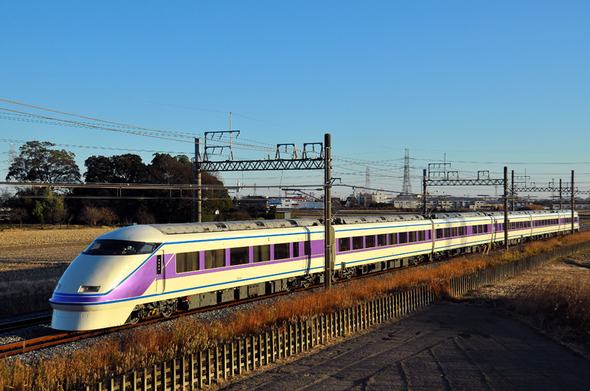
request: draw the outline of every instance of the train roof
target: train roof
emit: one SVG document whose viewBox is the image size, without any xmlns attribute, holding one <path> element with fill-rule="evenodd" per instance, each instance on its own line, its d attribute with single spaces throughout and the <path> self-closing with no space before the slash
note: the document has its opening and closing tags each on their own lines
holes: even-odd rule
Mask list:
<svg viewBox="0 0 590 391">
<path fill-rule="evenodd" d="M 158 224 L 150 224 L 149 226 L 154 228 L 167 235 L 215 232 L 219 232 L 268 229 L 275 228 L 287 228 L 302 227 L 323 226 L 323 219 L 309 219 L 263 220 L 242 221 L 220 222 L 190 223 Z M 400 222 L 407 221 L 424 220 L 424 216 L 412 214 L 412 215 L 365 216 L 359 217 L 339 217 L 334 219 L 334 225 L 357 224 L 364 224 L 388 222 Z"/>
<path fill-rule="evenodd" d="M 319 226 L 322 224 L 320 220 L 314 219 L 290 219 L 286 220 L 264 220 L 242 221 L 219 222 L 162 224 L 150 224 L 150 226 L 167 235 L 196 233 L 233 231 L 278 228 L 285 228 Z"/>
<path fill-rule="evenodd" d="M 424 216 L 413 214 L 408 214 L 406 215 L 398 215 L 376 216 L 370 216 L 348 217 L 339 217 L 334 219 L 334 223 L 338 225 L 349 224 L 379 223 L 386 222 L 394 222 L 407 221 L 424 220 Z"/>
<path fill-rule="evenodd" d="M 486 214 L 482 212 L 451 212 L 447 213 L 436 213 L 429 216 L 433 219 L 439 219 L 454 218 L 465 217 L 463 218 L 472 217 L 486 216 Z"/>
</svg>

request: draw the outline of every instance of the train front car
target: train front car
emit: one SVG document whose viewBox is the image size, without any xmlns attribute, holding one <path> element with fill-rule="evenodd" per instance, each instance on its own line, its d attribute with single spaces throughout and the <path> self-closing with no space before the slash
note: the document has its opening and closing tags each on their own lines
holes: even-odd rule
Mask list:
<svg viewBox="0 0 590 391">
<path fill-rule="evenodd" d="M 118 326 L 127 323 L 138 298 L 148 296 L 150 292 L 156 293 L 159 276 L 157 274 L 158 262 L 163 262 L 162 258 L 156 254 L 163 241 L 163 233 L 149 226 L 129 226 L 108 233 L 98 237 L 84 252 L 78 255 L 63 274 L 54 291 L 50 303 L 53 309 L 52 328 L 60 330 L 90 330 Z"/>
</svg>

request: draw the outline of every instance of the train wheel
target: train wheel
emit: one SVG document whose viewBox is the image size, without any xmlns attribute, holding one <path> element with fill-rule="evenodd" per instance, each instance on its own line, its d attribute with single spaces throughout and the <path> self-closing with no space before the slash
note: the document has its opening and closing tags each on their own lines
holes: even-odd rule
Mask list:
<svg viewBox="0 0 590 391">
<path fill-rule="evenodd" d="M 177 309 L 177 301 L 175 300 L 169 300 L 161 304 L 160 313 L 161 313 L 163 317 L 168 317 L 174 313 Z"/>
</svg>

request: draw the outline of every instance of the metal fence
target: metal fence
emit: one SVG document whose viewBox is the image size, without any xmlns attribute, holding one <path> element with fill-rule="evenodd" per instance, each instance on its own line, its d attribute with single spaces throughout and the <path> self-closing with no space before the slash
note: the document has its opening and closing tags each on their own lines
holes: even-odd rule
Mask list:
<svg viewBox="0 0 590 391">
<path fill-rule="evenodd" d="M 427 287 L 420 287 L 409 291 L 394 293 L 389 296 L 329 314 L 287 325 L 281 328 L 216 346 L 194 354 L 180 357 L 134 372 L 119 375 L 100 383 L 77 389 L 89 391 L 99 390 L 118 391 L 162 391 L 193 390 L 224 381 L 232 377 L 298 354 L 324 344 L 331 340 L 352 334 L 393 318 L 399 317 L 429 305 L 438 299 Z M 535 268 L 554 259 L 567 256 L 584 251 L 590 251 L 590 243 L 581 243 L 531 257 L 449 280 L 449 293 L 454 296 L 459 296 L 473 290 Z"/>
</svg>

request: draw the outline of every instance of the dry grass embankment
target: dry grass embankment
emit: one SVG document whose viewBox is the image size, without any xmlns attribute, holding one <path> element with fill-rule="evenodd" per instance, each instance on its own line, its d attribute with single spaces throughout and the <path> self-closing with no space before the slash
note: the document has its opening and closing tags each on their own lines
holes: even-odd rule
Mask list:
<svg viewBox="0 0 590 391">
<path fill-rule="evenodd" d="M 17 360 L 0 362 L 0 390 L 27 390 L 58 389 L 76 384 L 87 384 L 115 374 L 137 369 L 172 358 L 177 355 L 186 354 L 243 335 L 275 327 L 280 328 L 288 321 L 313 317 L 319 314 L 331 312 L 396 291 L 400 291 L 416 286 L 427 285 L 441 296 L 447 295 L 448 282 L 451 278 L 567 245 L 590 240 L 590 233 L 581 233 L 538 243 L 530 244 L 522 249 L 489 256 L 467 257 L 427 268 L 418 268 L 394 273 L 385 277 L 353 282 L 343 287 L 336 287 L 332 290 L 300 295 L 268 305 L 261 305 L 249 311 L 239 312 L 226 321 L 216 321 L 208 324 L 192 319 L 182 319 L 164 328 L 139 329 L 119 339 L 114 338 L 84 350 L 75 352 L 70 356 L 61 356 L 32 365 L 25 365 Z M 577 316 L 584 311 L 579 309 L 566 316 Z M 549 291 L 541 295 L 552 297 L 554 293 Z M 578 305 L 589 306 L 580 300 Z"/>
</svg>

